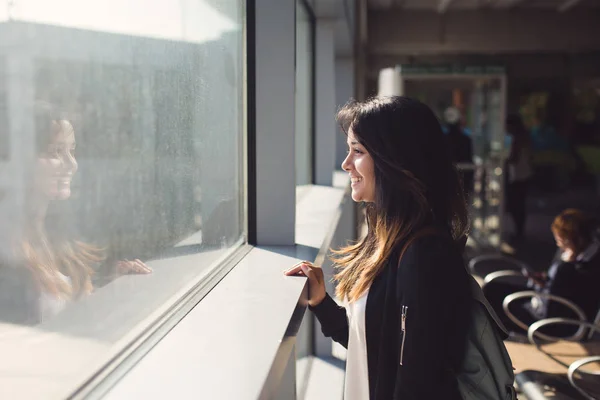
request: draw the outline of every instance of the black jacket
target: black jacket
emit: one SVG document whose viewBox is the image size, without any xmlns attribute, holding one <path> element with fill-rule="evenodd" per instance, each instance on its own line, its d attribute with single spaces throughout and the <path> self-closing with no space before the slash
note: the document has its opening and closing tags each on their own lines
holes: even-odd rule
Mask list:
<svg viewBox="0 0 600 400">
<path fill-rule="evenodd" d="M 560 250 L 548 271 L 548 280 L 542 288 L 534 287 L 538 291 L 565 298 L 575 303 L 585 312 L 588 322 L 593 322 L 600 306 L 600 291 L 598 287 L 600 283 L 600 243 L 595 241 L 586 249 L 588 253 L 572 262 L 561 261 Z M 533 314 L 539 318 L 558 317 L 573 318 L 572 312 L 557 302 L 544 302 L 538 312 Z M 576 329 L 561 329 L 565 332 L 574 332 Z"/>
<path fill-rule="evenodd" d="M 459 366 L 463 359 L 470 316 L 468 312 L 470 297 L 468 274 L 464 266 L 460 250 L 449 235 L 429 235 L 415 240 L 406 251 L 400 263 L 398 259 L 402 245 L 394 251 L 386 267 L 374 280 L 368 293 L 365 317 L 370 400 L 414 400 L 461 399 L 453 370 Z M 311 308 L 321 323 L 323 333 L 344 346 L 348 345 L 349 327 L 345 309 L 338 306 L 332 298 L 328 296 L 318 305 Z M 407 307 L 405 334 L 401 328 L 402 305 Z M 400 366 L 400 355 L 402 345 L 404 349 Z"/>
</svg>

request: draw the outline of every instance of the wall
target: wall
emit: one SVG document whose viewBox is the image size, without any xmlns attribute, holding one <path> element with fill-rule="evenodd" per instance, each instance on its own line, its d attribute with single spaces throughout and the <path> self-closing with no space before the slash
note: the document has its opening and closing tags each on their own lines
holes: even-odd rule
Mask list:
<svg viewBox="0 0 600 400">
<path fill-rule="evenodd" d="M 336 79 L 335 83 L 336 87 L 336 110 L 342 106 L 350 99 L 354 97 L 354 59 L 346 57 L 337 57 L 335 64 L 335 75 Z M 339 126 L 337 126 L 336 137 L 335 169 L 340 169 L 342 163 L 346 156 L 346 151 L 347 147 L 346 142 L 346 136 Z"/>
<path fill-rule="evenodd" d="M 491 10 L 457 11 L 441 14 L 431 11 L 414 11 L 398 10 L 370 11 L 368 19 L 369 54 L 452 54 L 463 53 L 478 54 L 544 52 L 568 52 L 600 50 L 600 11 L 576 9 L 567 13 L 558 13 L 553 10 L 526 10 L 504 11 Z"/>
</svg>

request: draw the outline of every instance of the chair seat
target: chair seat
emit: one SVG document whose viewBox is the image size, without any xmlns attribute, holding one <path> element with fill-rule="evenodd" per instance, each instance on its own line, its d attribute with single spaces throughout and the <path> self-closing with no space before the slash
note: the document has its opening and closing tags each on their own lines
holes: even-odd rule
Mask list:
<svg viewBox="0 0 600 400">
<path fill-rule="evenodd" d="M 540 400 L 544 399 L 561 400 L 586 400 L 576 389 L 571 386 L 565 374 L 551 374 L 533 370 L 529 370 L 518 373 L 515 377 L 516 384 L 520 392 L 529 400 Z M 519 395 L 520 400 L 523 396 Z"/>
<path fill-rule="evenodd" d="M 508 342 L 504 342 L 515 367 L 516 383 L 522 393 L 529 399 L 541 399 L 550 398 L 554 400 L 571 399 L 584 399 L 569 382 L 567 376 L 568 367 L 574 362 L 591 355 L 600 354 L 600 341 L 580 342 L 570 342 L 564 341 L 542 344 L 539 348 L 528 343 Z M 578 380 L 578 385 L 591 393 L 600 394 L 600 383 L 596 377 L 584 376 Z M 596 363 L 584 367 L 582 371 L 600 371 L 600 365 Z"/>
<path fill-rule="evenodd" d="M 566 374 L 569 365 L 574 362 L 582 358 L 592 355 L 600 354 L 600 342 L 596 341 L 590 342 L 571 342 L 561 341 L 542 345 L 538 348 L 528 343 L 507 342 L 505 344 L 517 373 L 527 370 L 535 370 L 546 373 L 553 374 Z"/>
</svg>

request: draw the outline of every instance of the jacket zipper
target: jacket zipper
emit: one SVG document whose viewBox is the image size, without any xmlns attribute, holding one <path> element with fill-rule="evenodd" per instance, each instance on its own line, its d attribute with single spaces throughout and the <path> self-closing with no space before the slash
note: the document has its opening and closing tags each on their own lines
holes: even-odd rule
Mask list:
<svg viewBox="0 0 600 400">
<path fill-rule="evenodd" d="M 403 365 L 403 359 L 404 349 L 406 334 L 406 323 L 407 311 L 408 307 L 406 306 L 402 306 L 401 326 L 402 336 L 402 340 L 400 354 L 400 365 Z"/>
</svg>

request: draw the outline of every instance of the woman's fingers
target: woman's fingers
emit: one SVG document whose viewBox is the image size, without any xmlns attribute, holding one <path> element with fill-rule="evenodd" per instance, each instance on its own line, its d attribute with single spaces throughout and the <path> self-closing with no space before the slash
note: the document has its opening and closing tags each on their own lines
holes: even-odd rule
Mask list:
<svg viewBox="0 0 600 400">
<path fill-rule="evenodd" d="M 326 291 L 324 281 L 324 277 L 322 269 L 307 261 L 303 261 L 294 265 L 294 266 L 283 272 L 287 276 L 306 276 L 308 279 L 309 288 L 308 289 L 308 301 L 309 305 L 314 306 L 318 305 L 326 296 Z"/>
<path fill-rule="evenodd" d="M 287 276 L 289 276 L 298 275 L 299 273 L 303 273 L 302 269 L 302 265 L 304 264 L 312 266 L 313 265 L 306 261 L 303 261 L 296 264 L 291 268 L 283 272 Z"/>
<path fill-rule="evenodd" d="M 127 260 L 117 261 L 117 268 L 120 274 L 148 274 L 153 272 L 153 270 L 140 260 L 136 259 L 131 261 Z"/>
<path fill-rule="evenodd" d="M 152 269 L 140 260 L 138 259 L 136 259 L 134 260 L 136 267 L 135 271 L 138 273 L 147 274 L 152 273 Z"/>
<path fill-rule="evenodd" d="M 301 267 L 301 270 L 304 274 L 309 280 L 314 280 L 318 282 L 318 280 L 316 277 L 316 275 L 313 268 L 308 266 L 305 264 L 301 264 L 300 269 Z"/>
</svg>

